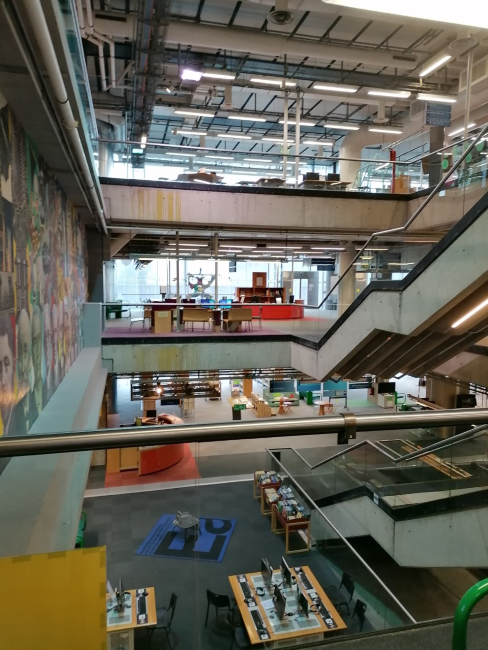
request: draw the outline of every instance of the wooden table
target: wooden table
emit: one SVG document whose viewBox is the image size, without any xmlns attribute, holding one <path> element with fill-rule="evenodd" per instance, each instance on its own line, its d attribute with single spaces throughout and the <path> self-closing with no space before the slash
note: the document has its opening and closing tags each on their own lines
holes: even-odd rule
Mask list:
<svg viewBox="0 0 488 650">
<path fill-rule="evenodd" d="M 257 595 L 256 588 L 263 584 L 262 575 L 258 573 L 244 574 L 244 576 L 230 576 L 229 581 L 252 646 L 262 643 L 267 647 L 281 646 L 285 640 L 301 638 L 305 641 L 321 641 L 326 634 L 332 633 L 348 628 L 323 590 L 312 572 L 308 566 L 301 567 L 312 586 L 312 590 L 307 590 L 299 578 L 297 570 L 290 567 L 291 572 L 299 584 L 309 603 L 309 608 L 313 603 L 313 596 L 315 592 L 331 615 L 328 623 L 316 612 L 310 611 L 309 615 L 310 627 L 302 627 L 299 630 L 296 624 L 297 616 L 280 623 L 275 615 L 271 618 L 261 602 L 270 599 L 269 593 L 261 597 Z M 260 638 L 251 614 L 252 609 L 258 609 L 268 630 L 268 639 Z M 254 599 L 253 603 L 247 604 L 239 581 L 241 577 L 245 578 L 252 591 Z M 288 602 L 287 607 L 287 612 L 296 597 L 296 587 L 286 588 L 284 592 Z M 280 571 L 274 571 L 275 581 L 282 582 Z M 302 615 L 299 620 L 303 624 L 306 620 Z"/>
<path fill-rule="evenodd" d="M 315 402 L 319 407 L 319 411 L 318 415 L 321 416 L 333 413 L 334 408 L 334 404 L 328 401 L 319 401 Z"/>
<path fill-rule="evenodd" d="M 271 506 L 271 530 L 275 535 L 285 534 L 285 541 L 286 555 L 291 554 L 304 552 L 310 550 L 311 540 L 311 519 L 301 518 L 289 520 L 285 519 L 278 510 L 277 506 L 273 503 Z M 289 540 L 290 534 L 301 530 L 306 531 L 307 543 L 306 548 L 293 551 L 289 550 Z"/>
<path fill-rule="evenodd" d="M 155 591 L 153 587 L 145 587 L 147 594 L 146 600 L 147 616 L 147 622 L 138 623 L 137 616 L 136 590 L 127 590 L 125 593 L 130 595 L 131 602 L 130 615 L 126 617 L 122 615 L 124 620 L 119 623 L 116 622 L 118 614 L 107 612 L 107 646 L 108 650 L 114 650 L 122 646 L 128 650 L 133 650 L 134 646 L 134 629 L 151 627 L 157 625 L 157 618 L 155 598 Z"/>
</svg>

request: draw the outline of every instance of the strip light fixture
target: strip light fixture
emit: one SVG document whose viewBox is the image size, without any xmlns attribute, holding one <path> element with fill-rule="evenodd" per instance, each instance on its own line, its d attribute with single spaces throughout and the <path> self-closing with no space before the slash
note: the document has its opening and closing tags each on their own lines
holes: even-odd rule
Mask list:
<svg viewBox="0 0 488 650">
<path fill-rule="evenodd" d="M 347 85 L 337 84 L 331 84 L 320 82 L 315 82 L 313 85 L 313 89 L 334 92 L 355 93 L 359 90 L 358 86 Z"/>
<path fill-rule="evenodd" d="M 462 127 L 448 134 L 449 137 L 453 137 L 460 134 L 464 132 L 464 127 Z M 474 123 L 470 124 L 469 123 L 467 128 L 470 129 L 474 128 L 477 125 Z"/>
<path fill-rule="evenodd" d="M 325 141 L 311 140 L 303 140 L 302 139 L 301 144 L 321 146 L 334 146 L 335 142 L 334 141 L 330 141 L 324 140 Z"/>
<path fill-rule="evenodd" d="M 207 131 L 189 130 L 181 129 L 176 130 L 176 134 L 180 135 L 197 136 L 204 135 L 204 136 L 208 134 Z"/>
<path fill-rule="evenodd" d="M 390 98 L 396 98 L 407 99 L 412 93 L 408 91 L 399 91 L 379 90 L 381 89 L 375 90 L 368 90 L 368 95 L 373 96 L 383 97 Z"/>
<path fill-rule="evenodd" d="M 467 313 L 462 317 L 454 323 L 452 324 L 451 328 L 456 328 L 474 315 L 480 311 L 485 307 L 488 306 L 488 299 L 478 305 L 473 309 Z"/>
<path fill-rule="evenodd" d="M 421 101 L 425 101 L 437 103 L 449 103 L 453 104 L 457 102 L 457 97 L 450 95 L 438 95 L 426 93 L 417 93 L 417 99 Z"/>
<path fill-rule="evenodd" d="M 359 130 L 360 127 L 352 124 L 338 123 L 328 123 L 324 124 L 325 129 L 326 128 L 334 128 L 340 130 Z"/>
<path fill-rule="evenodd" d="M 199 248 L 203 248 L 208 247 L 208 243 L 188 243 L 180 242 L 179 245 L 181 247 Z M 169 247 L 176 247 L 176 243 L 171 242 L 166 245 Z"/>
<path fill-rule="evenodd" d="M 264 159 L 258 158 L 243 158 L 243 161 L 249 162 L 264 163 L 272 163 L 273 161 L 272 159 L 268 159 L 262 158 Z"/>
<path fill-rule="evenodd" d="M 181 78 L 182 80 L 199 82 L 200 81 L 203 74 L 204 73 L 200 70 L 193 69 L 189 68 L 184 68 L 181 72 Z"/>
<path fill-rule="evenodd" d="M 404 132 L 403 131 L 399 129 L 378 127 L 369 127 L 367 131 L 376 133 L 397 134 L 401 134 Z"/>
<path fill-rule="evenodd" d="M 233 80 L 236 78 L 236 74 L 228 70 L 224 69 L 219 70 L 215 69 L 206 69 L 202 74 L 203 77 L 208 78 L 222 79 L 229 80 Z"/>
<path fill-rule="evenodd" d="M 233 156 L 215 155 L 206 155 L 204 156 L 205 158 L 214 159 L 233 160 L 234 160 Z"/>
<path fill-rule="evenodd" d="M 192 153 L 176 152 L 170 152 L 166 151 L 165 154 L 168 155 L 172 156 L 191 157 L 196 157 L 197 154 Z"/>
<path fill-rule="evenodd" d="M 182 115 L 196 117 L 207 117 L 211 118 L 215 117 L 215 112 L 205 111 L 194 109 L 196 110 L 186 109 L 178 109 L 173 112 L 178 115 Z"/>
<path fill-rule="evenodd" d="M 284 144 L 284 140 L 283 138 L 273 137 L 263 137 L 262 140 L 265 141 L 279 143 Z M 295 141 L 293 140 L 287 140 L 287 144 L 294 144 Z"/>
<path fill-rule="evenodd" d="M 220 133 L 216 135 L 218 136 L 216 137 L 224 138 L 237 139 L 241 140 L 243 139 L 247 140 L 251 140 L 252 136 L 247 135 L 243 134 L 231 133 Z"/>
<path fill-rule="evenodd" d="M 227 119 L 234 120 L 246 121 L 259 122 L 266 122 L 267 120 L 266 118 L 259 116 L 258 116 L 251 114 L 231 114 L 227 116 Z"/>
<path fill-rule="evenodd" d="M 300 119 L 300 126 L 316 126 L 318 119 L 314 120 Z M 296 120 L 295 116 L 291 116 L 293 118 L 288 120 L 288 125 L 296 125 Z M 285 124 L 285 120 L 281 119 L 280 121 L 279 119 L 279 124 Z"/>
<path fill-rule="evenodd" d="M 148 135 L 145 134 L 141 135 L 141 149 L 145 149 L 146 147 L 147 140 L 147 136 Z"/>
<path fill-rule="evenodd" d="M 445 55 L 432 63 L 426 68 L 419 72 L 419 77 L 425 77 L 443 65 L 453 57 L 450 55 Z"/>
<path fill-rule="evenodd" d="M 253 77 L 249 80 L 253 83 L 257 83 L 267 85 L 281 86 L 292 87 L 296 87 L 297 84 L 296 81 L 281 79 L 274 77 Z"/>
</svg>

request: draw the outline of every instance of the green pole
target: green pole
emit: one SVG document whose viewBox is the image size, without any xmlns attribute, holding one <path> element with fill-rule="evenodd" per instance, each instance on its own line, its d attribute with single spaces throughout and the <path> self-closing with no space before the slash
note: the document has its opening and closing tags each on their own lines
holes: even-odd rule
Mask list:
<svg viewBox="0 0 488 650">
<path fill-rule="evenodd" d="M 488 594 L 488 578 L 476 584 L 467 591 L 461 599 L 457 607 L 454 618 L 452 644 L 452 650 L 466 650 L 467 644 L 467 629 L 469 617 L 476 604 Z"/>
</svg>

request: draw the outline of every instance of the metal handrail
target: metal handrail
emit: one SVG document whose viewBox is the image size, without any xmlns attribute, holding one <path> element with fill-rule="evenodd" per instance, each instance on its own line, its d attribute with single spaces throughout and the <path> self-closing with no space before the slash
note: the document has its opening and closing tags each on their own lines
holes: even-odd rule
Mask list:
<svg viewBox="0 0 488 650">
<path fill-rule="evenodd" d="M 452 650 L 466 650 L 467 646 L 467 632 L 469 617 L 473 609 L 478 602 L 488 595 L 488 581 L 486 579 L 472 586 L 464 595 L 461 599 L 457 607 L 454 617 L 452 643 Z"/>
<path fill-rule="evenodd" d="M 273 459 L 284 471 L 290 480 L 313 507 L 317 513 L 336 534 L 372 576 L 378 583 L 400 608 L 412 623 L 417 623 L 413 617 L 379 577 L 365 561 L 362 557 L 351 545 L 338 529 L 328 518 L 305 490 L 296 480 L 282 463 L 266 449 L 267 452 Z"/>
<path fill-rule="evenodd" d="M 452 175 L 462 164 L 466 158 L 480 140 L 488 131 L 488 123 L 474 139 L 447 173 L 435 187 L 419 208 L 417 209 L 404 226 L 384 230 L 373 233 L 355 256 L 346 269 L 326 295 L 318 307 L 319 308 L 323 305 L 338 286 L 359 258 L 368 247 L 374 238 L 385 235 L 394 233 L 405 232 L 432 200 Z"/>
<path fill-rule="evenodd" d="M 482 424 L 488 425 L 488 409 L 456 409 L 440 411 L 400 412 L 390 414 L 362 414 L 352 417 L 349 413 L 347 419 L 341 415 L 322 418 L 306 418 L 271 421 L 170 425 L 147 427 L 133 427 L 42 435 L 1 437 L 0 442 L 0 457 L 20 456 L 117 448 L 121 448 L 190 442 L 210 442 L 227 440 L 256 439 L 271 437 L 288 437 L 300 434 L 315 435 L 407 429 L 411 428 Z"/>
<path fill-rule="evenodd" d="M 419 450 L 405 455 L 399 458 L 394 459 L 394 463 L 405 462 L 428 455 L 434 451 L 438 451 L 448 447 L 450 447 L 460 443 L 468 439 L 474 438 L 483 435 L 487 432 L 488 426 L 486 425 L 482 425 L 461 433 L 451 437 L 447 440 L 443 440 L 432 444 Z"/>
</svg>

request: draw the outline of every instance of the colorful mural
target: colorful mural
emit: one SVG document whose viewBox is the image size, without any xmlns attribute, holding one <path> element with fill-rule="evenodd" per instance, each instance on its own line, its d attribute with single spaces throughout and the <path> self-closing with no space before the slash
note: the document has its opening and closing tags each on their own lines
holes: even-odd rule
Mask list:
<svg viewBox="0 0 488 650">
<path fill-rule="evenodd" d="M 77 214 L 61 188 L 8 106 L 0 105 L 0 435 L 21 435 L 28 431 L 76 358 L 81 345 L 81 330 L 80 311 L 86 295 L 84 230 Z"/>
</svg>

